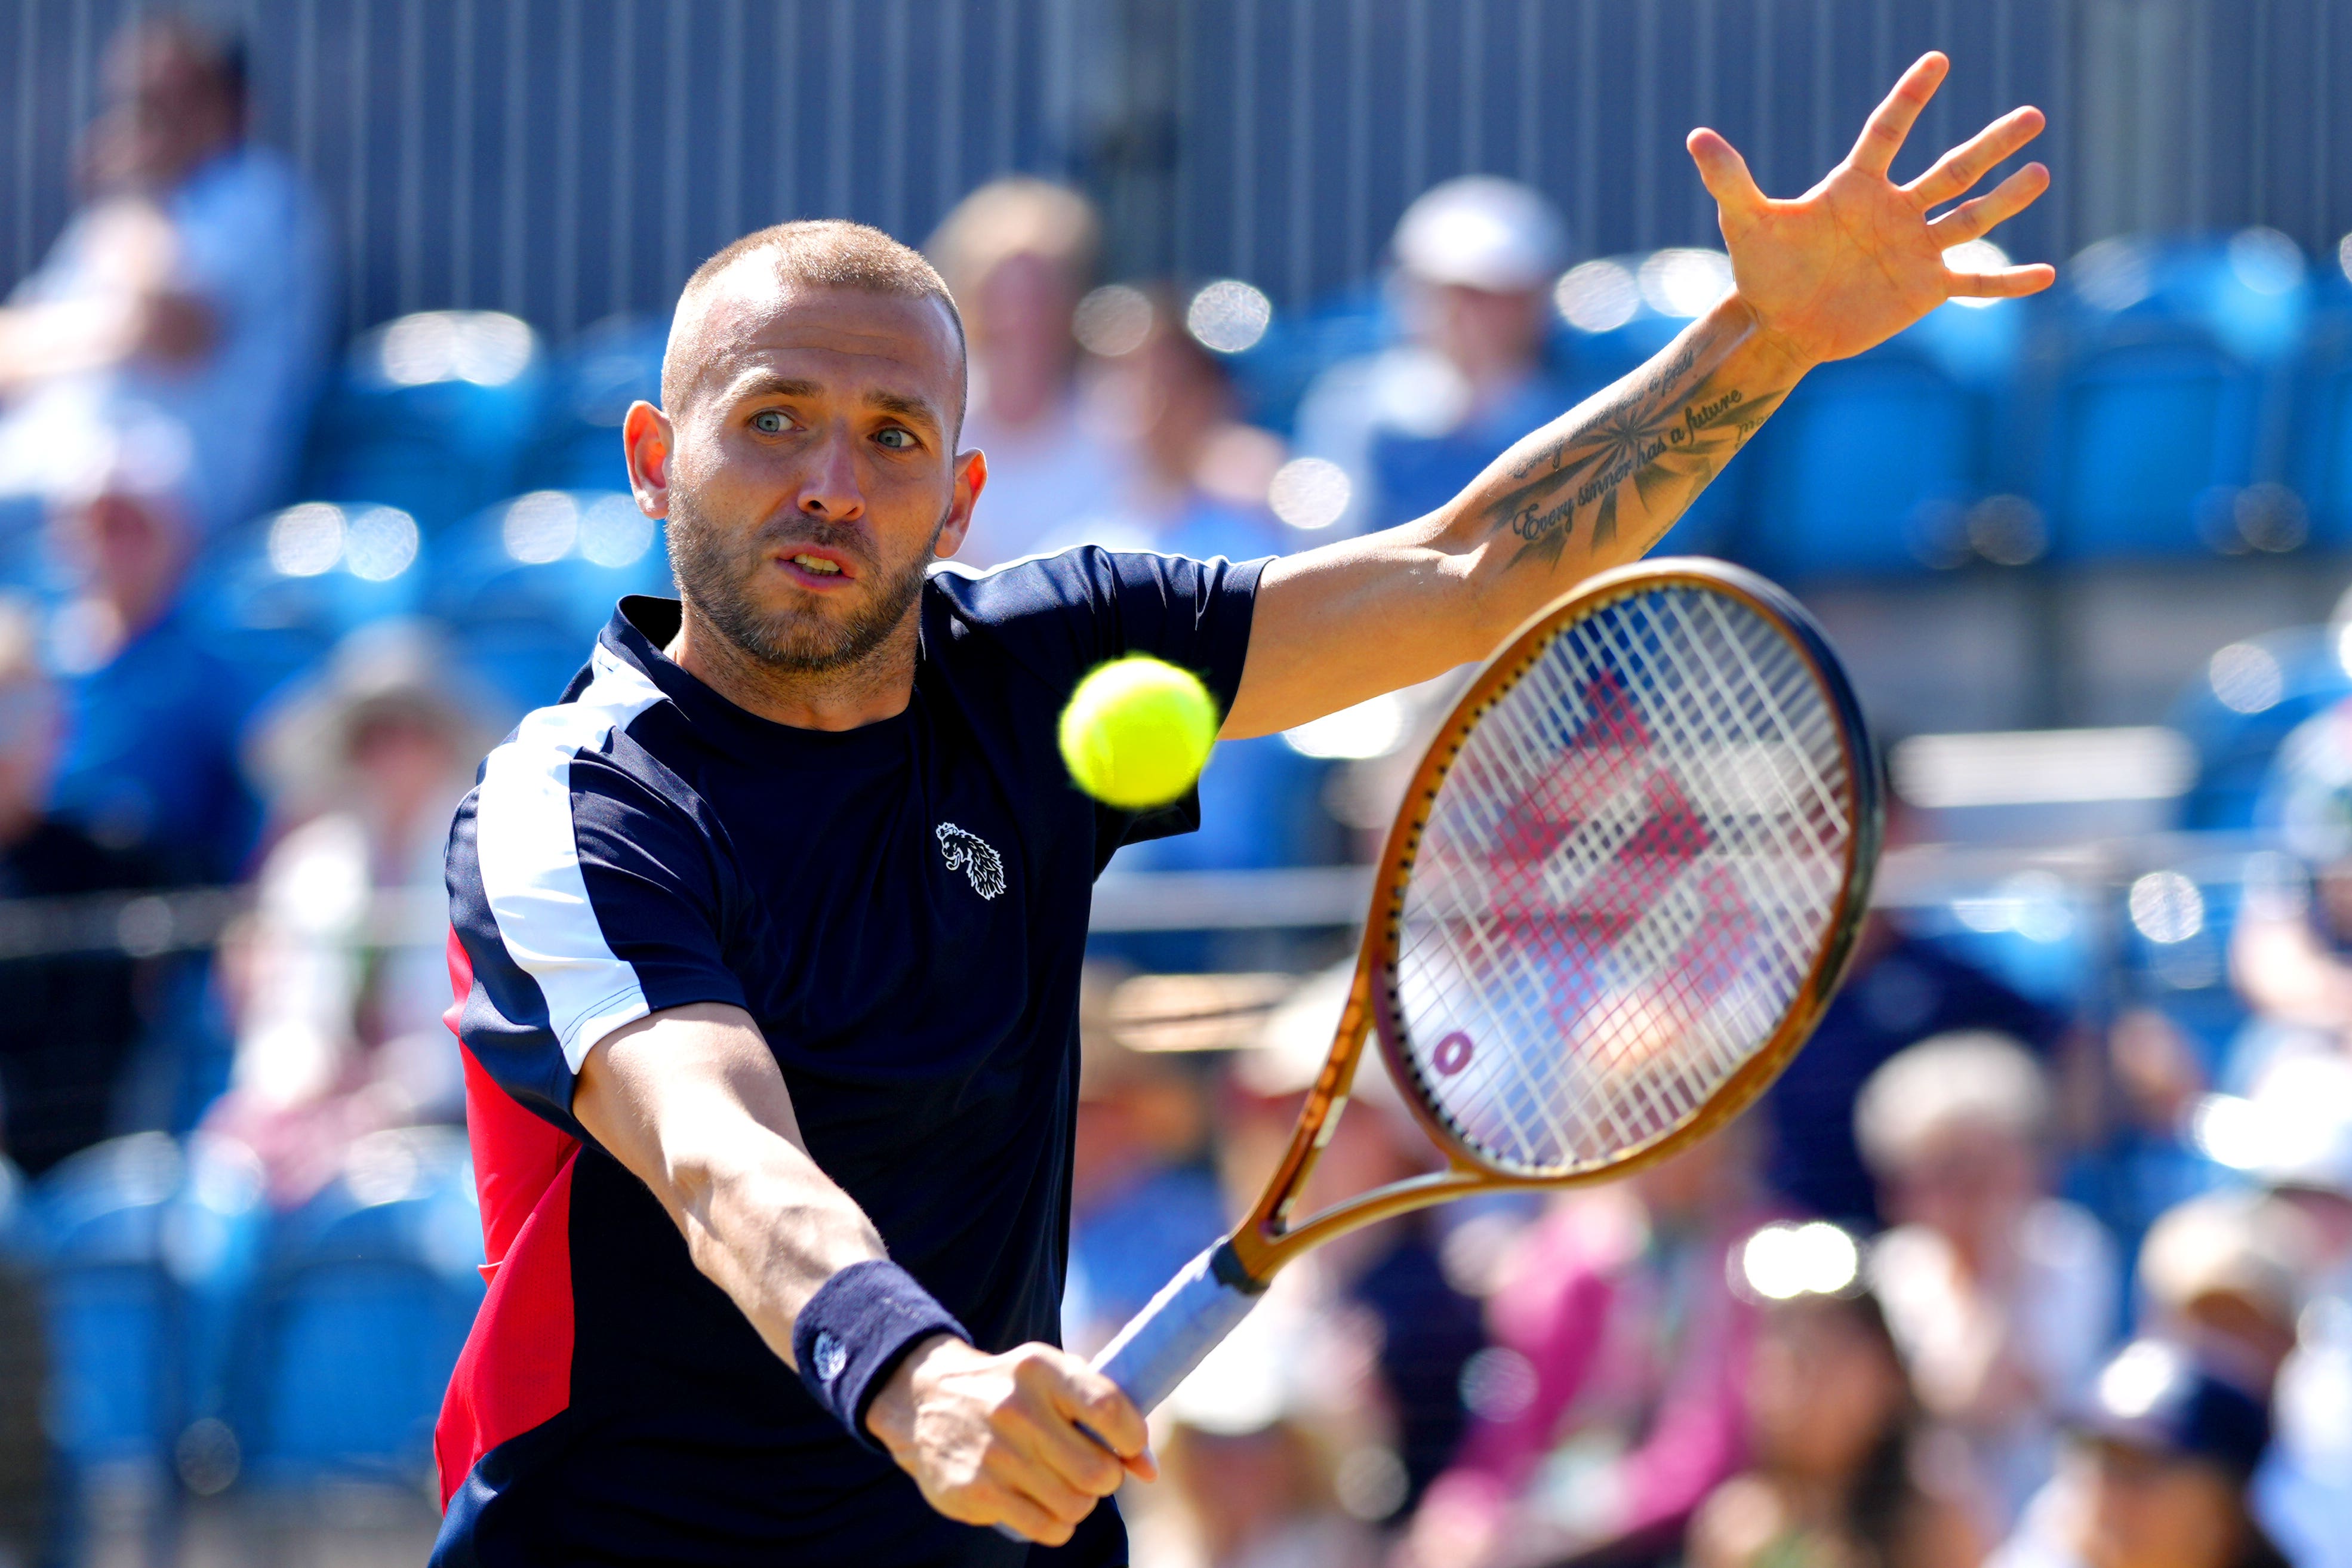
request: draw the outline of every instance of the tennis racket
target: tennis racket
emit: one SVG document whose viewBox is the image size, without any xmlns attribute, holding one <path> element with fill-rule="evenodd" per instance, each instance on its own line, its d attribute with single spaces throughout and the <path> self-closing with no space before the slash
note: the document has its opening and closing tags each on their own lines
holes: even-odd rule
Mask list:
<svg viewBox="0 0 2352 1568">
<path fill-rule="evenodd" d="M 1711 560 L 1665 559 L 1601 573 L 1526 624 L 1473 680 L 1422 760 L 1381 861 L 1353 988 L 1328 1061 L 1307 1096 L 1285 1157 L 1247 1219 L 1179 1273 L 1094 1362 L 1148 1414 L 1242 1320 L 1280 1268 L 1307 1250 L 1363 1225 L 1475 1192 L 1569 1186 L 1615 1177 L 1671 1155 L 1733 1119 L 1766 1088 L 1808 1037 L 1837 987 L 1866 906 L 1883 828 L 1878 762 L 1847 679 L 1819 629 L 1791 598 L 1754 574 Z M 1298 1217 L 1298 1198 L 1341 1113 L 1368 1035 L 1376 1035 L 1393 1080 L 1447 1159 L 1445 1168 Z"/>
</svg>

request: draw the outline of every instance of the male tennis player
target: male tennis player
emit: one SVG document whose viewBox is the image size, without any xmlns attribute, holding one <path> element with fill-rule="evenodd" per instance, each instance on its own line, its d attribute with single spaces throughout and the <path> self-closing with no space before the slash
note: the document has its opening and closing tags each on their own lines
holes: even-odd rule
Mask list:
<svg viewBox="0 0 2352 1568">
<path fill-rule="evenodd" d="M 1930 221 L 2041 128 L 2035 110 L 2015 110 L 1901 188 L 1888 165 L 1948 68 L 1937 54 L 1911 67 L 1842 165 L 1801 199 L 1768 201 L 1723 138 L 1700 130 L 1688 144 L 1720 212 L 1738 288 L 1649 365 L 1518 444 L 1446 508 L 1405 527 L 1268 563 L 1076 550 L 976 575 L 934 568 L 962 539 L 988 476 L 983 455 L 956 450 L 966 376 L 957 310 L 923 259 L 874 231 L 841 223 L 789 224 L 740 239 L 697 272 L 677 307 L 657 409 L 632 407 L 624 434 L 637 502 L 667 523 L 681 601 L 625 600 L 562 703 L 533 713 L 489 757 L 452 831 L 452 953 L 493 1282 L 448 1396 L 437 1442 L 446 1509 L 436 1564 L 1015 1564 L 1032 1551 L 985 1524 L 1064 1547 L 1035 1560 L 1124 1563 L 1123 1528 L 1098 1499 L 1153 1469 L 1141 1418 L 1118 1389 L 1054 1346 L 1066 1256 L 1080 962 L 1092 882 L 1120 842 L 1189 828 L 1197 805 L 1138 817 L 1091 804 L 1068 783 L 1053 739 L 1058 710 L 1090 665 L 1139 651 L 1203 673 L 1237 737 L 1283 729 L 1485 655 L 1520 621 L 1589 574 L 1645 551 L 1811 365 L 1863 350 L 1953 295 L 2024 295 L 2050 283 L 2042 265 L 1956 276 L 1942 254 L 2029 204 L 2048 180 L 2039 164 Z"/>
</svg>

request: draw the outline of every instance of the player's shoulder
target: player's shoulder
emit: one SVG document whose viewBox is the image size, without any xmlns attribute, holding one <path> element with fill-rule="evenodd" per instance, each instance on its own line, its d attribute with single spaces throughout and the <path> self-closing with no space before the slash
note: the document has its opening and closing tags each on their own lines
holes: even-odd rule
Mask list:
<svg viewBox="0 0 2352 1568">
<path fill-rule="evenodd" d="M 1085 608 L 1098 585 L 1116 572 L 1113 552 L 1097 545 L 1082 544 L 982 568 L 951 559 L 934 560 L 926 571 L 926 591 L 960 617 L 975 622 L 1013 621 L 1030 615 L 1070 612 Z"/>
<path fill-rule="evenodd" d="M 477 789 L 478 810 L 528 810 L 534 804 L 564 800 L 583 788 L 583 762 L 593 763 L 595 777 L 667 799 L 683 788 L 659 756 L 658 730 L 640 721 L 673 700 L 645 670 L 601 642 L 564 700 L 530 711 L 484 760 Z"/>
<path fill-rule="evenodd" d="M 982 569 L 950 559 L 934 561 L 927 571 L 927 590 L 940 605 L 958 617 L 977 623 L 1008 623 L 1036 617 L 1086 615 L 1132 591 L 1164 593 L 1172 584 L 1188 583 L 1230 564 L 1162 551 L 1079 544 Z"/>
</svg>

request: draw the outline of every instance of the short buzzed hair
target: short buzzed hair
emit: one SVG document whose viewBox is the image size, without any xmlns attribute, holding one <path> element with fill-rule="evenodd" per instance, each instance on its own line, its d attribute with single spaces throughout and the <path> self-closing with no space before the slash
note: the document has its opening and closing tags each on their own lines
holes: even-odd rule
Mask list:
<svg viewBox="0 0 2352 1568">
<path fill-rule="evenodd" d="M 717 252 L 698 267 L 680 292 L 680 308 L 739 261 L 755 255 L 772 257 L 778 280 L 795 287 L 847 288 L 903 298 L 938 300 L 954 327 L 958 355 L 955 423 L 960 430 L 966 395 L 966 346 L 962 317 L 944 280 L 922 254 L 877 228 L 843 219 L 789 221 L 746 234 Z M 685 395 L 689 372 L 680 362 L 675 326 L 663 363 L 661 393 L 665 409 L 675 414 Z"/>
</svg>

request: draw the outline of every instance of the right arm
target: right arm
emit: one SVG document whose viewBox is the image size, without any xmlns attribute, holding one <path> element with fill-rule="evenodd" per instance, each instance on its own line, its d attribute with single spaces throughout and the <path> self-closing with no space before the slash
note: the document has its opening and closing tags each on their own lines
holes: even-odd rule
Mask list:
<svg viewBox="0 0 2352 1568">
<path fill-rule="evenodd" d="M 0 308 L 0 393 L 54 377 L 101 369 L 143 355 L 173 367 L 189 364 L 211 350 L 220 332 L 213 305 L 174 282 L 180 252 L 177 232 L 161 210 L 144 199 L 114 198 L 83 218 L 84 267 L 101 274 L 106 287 L 68 298 L 27 301 Z"/>
<path fill-rule="evenodd" d="M 705 1002 L 656 1011 L 605 1036 L 581 1063 L 572 1113 L 597 1143 L 645 1183 L 681 1230 L 696 1267 L 725 1291 L 778 1357 L 793 1365 L 793 1326 L 802 1310 L 832 1276 L 853 1264 L 887 1256 L 880 1236 L 858 1205 L 809 1157 L 782 1074 L 752 1019 L 737 1007 Z M 992 1356 L 943 1333 L 919 1342 L 884 1379 L 863 1416 L 864 1424 L 943 1515 L 971 1524 L 1007 1524 L 1036 1541 L 1059 1544 L 1129 1470 L 1149 1480 L 1154 1474 L 1140 1416 L 1114 1385 L 1058 1349 L 1036 1343 Z M 1110 1441 L 1120 1458 L 1107 1454 L 1079 1429 L 1079 1423 Z"/>
</svg>

